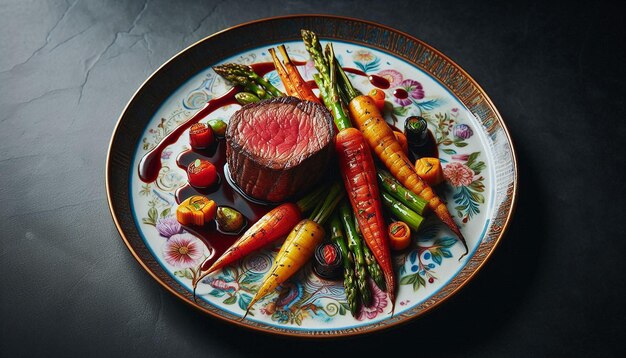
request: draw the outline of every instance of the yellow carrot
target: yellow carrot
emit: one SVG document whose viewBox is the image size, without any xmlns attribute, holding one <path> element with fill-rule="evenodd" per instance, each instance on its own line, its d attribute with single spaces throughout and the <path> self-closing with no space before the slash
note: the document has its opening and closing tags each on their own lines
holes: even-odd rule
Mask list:
<svg viewBox="0 0 626 358">
<path fill-rule="evenodd" d="M 304 266 L 313 255 L 316 247 L 323 241 L 325 234 L 323 227 L 325 221 L 333 211 L 339 201 L 343 196 L 343 192 L 339 182 L 336 182 L 331 188 L 324 201 L 320 203 L 311 215 L 311 218 L 304 219 L 299 222 L 288 235 L 275 258 L 272 266 L 269 272 L 261 286 L 249 304 L 245 313 L 242 319 L 244 319 L 254 304 L 267 295 L 272 292 Z"/>
<path fill-rule="evenodd" d="M 247 314 L 250 308 L 259 300 L 276 289 L 281 284 L 296 273 L 313 255 L 316 246 L 322 242 L 325 234 L 323 227 L 310 219 L 304 219 L 298 223 L 288 236 L 277 255 L 269 274 L 249 304 Z"/>
<path fill-rule="evenodd" d="M 417 173 L 423 181 L 424 180 L 429 186 L 435 186 L 439 184 L 444 180 L 443 171 L 439 158 L 427 157 L 423 157 L 416 160 L 415 166 Z"/>
<path fill-rule="evenodd" d="M 373 99 L 368 96 L 359 95 L 350 100 L 349 107 L 351 117 L 368 142 L 370 146 L 395 178 L 404 186 L 427 201 L 429 206 L 442 221 L 458 236 L 464 246 L 466 251 L 462 257 L 469 252 L 465 239 L 454 221 L 446 206 L 427 183 L 422 180 L 417 173 L 415 168 L 404 152 L 393 131 L 382 116 Z"/>
</svg>

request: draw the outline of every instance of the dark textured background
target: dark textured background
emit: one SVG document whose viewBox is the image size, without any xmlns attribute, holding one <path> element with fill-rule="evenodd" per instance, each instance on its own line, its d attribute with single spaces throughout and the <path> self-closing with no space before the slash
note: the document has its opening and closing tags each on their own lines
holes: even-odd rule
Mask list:
<svg viewBox="0 0 626 358">
<path fill-rule="evenodd" d="M 485 2 L 311 1 L 266 2 L 260 1 L 47 1 L 1 0 L 0 13 L 0 356 L 216 356 L 289 355 L 341 353 L 344 357 L 399 355 L 407 351 L 416 356 L 624 356 L 625 326 L 625 164 L 625 18 L 618 6 L 599 2 L 565 3 L 504 1 Z M 457 295 L 421 319 L 373 336 L 320 342 L 280 338 L 244 330 L 196 312 L 160 287 L 134 260 L 117 233 L 107 207 L 104 180 L 106 150 L 116 120 L 133 93 L 158 66 L 185 47 L 214 32 L 249 20 L 293 13 L 326 13 L 356 17 L 389 25 L 424 40 L 456 61 L 482 85 L 504 117 L 515 143 L 519 162 L 519 202 L 510 229 L 492 258 L 477 277 Z"/>
</svg>

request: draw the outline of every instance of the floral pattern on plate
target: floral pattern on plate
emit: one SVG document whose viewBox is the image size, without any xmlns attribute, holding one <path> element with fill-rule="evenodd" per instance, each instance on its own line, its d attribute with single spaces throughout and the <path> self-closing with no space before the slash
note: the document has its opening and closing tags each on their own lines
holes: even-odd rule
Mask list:
<svg viewBox="0 0 626 358">
<path fill-rule="evenodd" d="M 489 158 L 484 155 L 486 148 L 476 126 L 480 125 L 458 100 L 437 81 L 409 63 L 385 53 L 353 44 L 335 42 L 335 50 L 342 65 L 385 78 L 389 83 L 386 93 L 386 120 L 401 129 L 405 118 L 414 114 L 426 118 L 437 143 L 446 181 L 439 191 L 469 241 L 471 251 L 477 247 L 483 235 L 490 202 L 493 198 L 491 181 L 493 176 Z M 161 156 L 162 170 L 154 183 L 143 183 L 133 171 L 131 179 L 132 203 L 137 222 L 145 242 L 165 269 L 191 292 L 191 280 L 196 266 L 211 253 L 201 240 L 181 228 L 173 215 L 176 209 L 174 191 L 186 183 L 186 174 L 174 164 L 176 156 L 189 147 L 184 134 L 179 141 L 166 149 Z M 270 325 L 286 325 L 316 330 L 351 328 L 385 319 L 392 310 L 386 294 L 372 283 L 374 302 L 355 317 L 350 316 L 341 281 L 327 281 L 316 276 L 308 265 L 293 278 L 258 303 L 250 312 L 248 318 Z M 400 286 L 395 310 L 396 314 L 409 309 L 432 296 L 461 269 L 467 257 L 458 261 L 463 252 L 462 246 L 450 231 L 435 219 L 428 218 L 424 228 L 416 235 L 410 248 L 394 256 Z M 277 250 L 267 249 L 249 256 L 241 262 L 203 279 L 197 289 L 197 295 L 208 303 L 233 314 L 242 316 L 268 270 Z M 207 101 L 226 92 L 229 85 L 209 68 L 194 77 L 169 97 L 147 127 L 136 154 L 135 163 L 178 125 L 188 118 Z M 299 69 L 306 81 L 315 71 L 302 43 L 288 43 L 288 50 L 293 59 L 307 62 Z M 270 61 L 266 49 L 256 49 L 225 60 L 247 64 Z M 366 94 L 373 87 L 367 77 L 351 73 L 350 78 L 355 86 Z M 217 118 L 226 121 L 240 106 L 229 105 L 211 114 L 207 119 Z M 275 85 L 282 86 L 278 77 L 274 70 L 264 76 Z"/>
</svg>

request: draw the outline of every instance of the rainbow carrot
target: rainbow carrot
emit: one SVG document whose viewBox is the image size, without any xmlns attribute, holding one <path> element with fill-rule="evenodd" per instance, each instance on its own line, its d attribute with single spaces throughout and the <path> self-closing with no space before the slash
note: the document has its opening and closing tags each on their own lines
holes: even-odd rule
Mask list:
<svg viewBox="0 0 626 358">
<path fill-rule="evenodd" d="M 318 97 L 314 93 L 308 84 L 304 80 L 301 76 L 295 65 L 291 61 L 284 45 L 281 45 L 277 47 L 281 53 L 283 57 L 283 64 L 291 82 L 297 93 L 297 97 L 301 99 L 311 101 L 317 103 L 321 103 Z"/>
<path fill-rule="evenodd" d="M 288 95 L 298 97 L 298 93 L 290 79 L 287 73 L 280 60 L 277 56 L 274 49 L 270 48 L 268 50 L 273 60 L 274 66 Z"/>
<path fill-rule="evenodd" d="M 325 231 L 323 227 L 324 223 L 328 219 L 338 203 L 343 197 L 344 193 L 339 183 L 335 183 L 329 191 L 325 199 L 313 212 L 310 217 L 299 222 L 291 231 L 281 247 L 267 276 L 248 306 L 247 310 L 242 319 L 246 317 L 253 305 L 261 299 L 270 293 L 292 276 L 313 256 L 316 246 L 321 243 L 325 235 Z"/>
<path fill-rule="evenodd" d="M 454 221 L 446 206 L 427 183 L 422 180 L 417 173 L 415 168 L 404 152 L 393 131 L 381 115 L 373 100 L 368 96 L 358 95 L 351 100 L 349 106 L 351 117 L 377 156 L 395 178 L 404 186 L 427 201 L 431 209 L 460 239 L 465 249 L 465 253 L 461 257 L 465 256 L 469 250 L 465 239 L 460 230 Z"/>
<path fill-rule="evenodd" d="M 353 127 L 348 116 L 344 112 L 338 92 L 336 62 L 332 45 L 328 46 L 327 59 L 321 52 L 321 48 L 316 36 L 310 36 L 310 32 L 303 31 L 303 40 L 320 73 L 327 73 L 328 77 L 321 75 L 314 76 L 325 104 L 334 116 L 336 126 L 340 130 L 336 137 L 335 147 L 344 184 L 364 240 L 376 259 L 382 270 L 385 278 L 387 292 L 392 303 L 392 315 L 395 304 L 395 296 L 396 282 L 392 264 L 387 233 L 387 226 L 384 220 L 379 194 L 375 165 L 368 145 L 362 133 Z"/>
<path fill-rule="evenodd" d="M 200 268 L 198 277 L 194 279 L 192 283 L 194 290 L 201 279 L 218 270 L 241 259 L 252 252 L 258 250 L 283 237 L 288 234 L 301 219 L 302 213 L 311 210 L 326 189 L 326 187 L 321 187 L 304 197 L 296 203 L 284 203 L 274 208 L 267 213 L 253 225 L 226 251 L 209 267 L 205 269 L 203 263 Z"/>
</svg>

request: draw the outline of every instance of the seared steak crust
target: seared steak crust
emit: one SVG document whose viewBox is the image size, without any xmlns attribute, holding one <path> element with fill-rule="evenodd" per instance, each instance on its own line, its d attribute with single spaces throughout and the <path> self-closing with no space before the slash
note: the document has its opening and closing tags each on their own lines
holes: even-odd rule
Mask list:
<svg viewBox="0 0 626 358">
<path fill-rule="evenodd" d="M 233 181 L 247 194 L 254 198 L 274 202 L 280 202 L 309 189 L 321 178 L 331 157 L 334 137 L 334 129 L 332 115 L 324 106 L 312 102 L 300 100 L 294 97 L 278 97 L 251 104 L 245 105 L 231 117 L 226 134 L 226 158 Z"/>
</svg>

